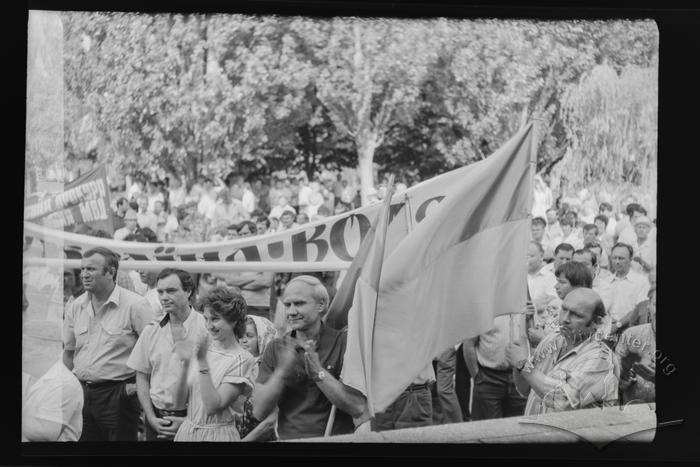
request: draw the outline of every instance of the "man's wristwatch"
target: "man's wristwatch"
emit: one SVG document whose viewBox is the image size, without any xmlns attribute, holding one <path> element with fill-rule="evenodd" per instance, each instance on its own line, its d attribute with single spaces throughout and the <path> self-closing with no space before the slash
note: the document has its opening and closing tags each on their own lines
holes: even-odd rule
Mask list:
<svg viewBox="0 0 700 467">
<path fill-rule="evenodd" d="M 323 370 L 321 370 L 314 374 L 313 380 L 316 382 L 318 382 L 324 380 L 326 376 L 326 372 Z"/>
</svg>

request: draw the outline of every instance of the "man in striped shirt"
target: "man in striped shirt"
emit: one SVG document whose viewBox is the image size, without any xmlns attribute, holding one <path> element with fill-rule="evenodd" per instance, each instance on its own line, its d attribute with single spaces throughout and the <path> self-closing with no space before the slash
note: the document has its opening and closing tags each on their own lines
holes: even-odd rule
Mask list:
<svg viewBox="0 0 700 467">
<path fill-rule="evenodd" d="M 587 288 L 578 288 L 570 292 L 564 299 L 559 319 L 560 330 L 545 337 L 540 343 L 532 356 L 528 357 L 527 341 L 512 342 L 506 349 L 506 358 L 513 368 L 515 384 L 520 394 L 529 394 L 524 415 L 530 415 L 586 408 L 617 405 L 618 399 L 618 387 L 619 375 L 614 362 L 612 351 L 595 332 L 605 314 L 603 302 L 597 293 Z"/>
</svg>

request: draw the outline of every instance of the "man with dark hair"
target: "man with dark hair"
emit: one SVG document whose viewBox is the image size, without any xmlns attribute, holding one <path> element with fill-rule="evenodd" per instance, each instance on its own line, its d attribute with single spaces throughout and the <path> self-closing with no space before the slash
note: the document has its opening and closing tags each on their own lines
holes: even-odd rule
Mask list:
<svg viewBox="0 0 700 467">
<path fill-rule="evenodd" d="M 554 259 L 552 263 L 545 265 L 545 269 L 553 273 L 560 265 L 571 261 L 575 250 L 574 246 L 568 243 L 559 243 L 554 250 Z"/>
<path fill-rule="evenodd" d="M 598 242 L 598 227 L 594 224 L 585 224 L 582 229 L 583 229 L 583 247 L 585 247 L 592 243 Z"/>
<path fill-rule="evenodd" d="M 117 230 L 125 226 L 124 219 L 126 212 L 129 208 L 128 200 L 124 197 L 120 197 L 116 203 L 116 210 L 113 214 L 113 230 Z"/>
<path fill-rule="evenodd" d="M 66 307 L 63 326 L 64 364 L 73 371 L 83 386 L 85 401 L 83 409 L 83 428 L 80 441 L 137 441 L 138 403 L 135 394 L 135 375 L 126 363 L 139 335 L 152 317 L 150 306 L 144 298 L 116 284 L 119 256 L 111 250 L 98 246 L 83 253 L 81 268 L 81 279 L 86 292 Z"/>
<path fill-rule="evenodd" d="M 611 262 L 613 274 L 601 290 L 601 295 L 605 303 L 605 307 L 611 318 L 611 328 L 604 330 L 609 334 L 620 334 L 629 324 L 636 306 L 647 298 L 650 286 L 647 277 L 631 269 L 631 262 L 633 255 L 633 247 L 623 243 L 616 243 L 612 249 Z"/>
<path fill-rule="evenodd" d="M 533 355 L 528 357 L 527 341 L 523 338 L 506 346 L 506 359 L 513 368 L 513 376 L 519 394 L 529 394 L 524 415 L 536 415 L 544 413 L 616 405 L 618 397 L 618 377 L 612 351 L 594 335 L 605 313 L 605 308 L 599 295 L 589 288 L 578 288 L 570 292 L 564 299 L 559 319 L 560 329 L 544 338 L 537 347 Z"/>
<path fill-rule="evenodd" d="M 545 219 L 541 217 L 536 217 L 532 219 L 531 226 L 531 240 L 536 241 L 544 246 L 544 236 L 546 225 L 547 225 Z"/>
<path fill-rule="evenodd" d="M 358 419 L 365 414 L 366 399 L 360 392 L 344 384 L 340 379 L 347 338 L 347 333 L 326 326 L 321 319 L 326 312 L 329 304 L 328 292 L 321 282 L 313 276 L 301 275 L 290 280 L 285 289 L 282 301 L 291 331 L 283 337 L 274 339 L 265 349 L 260 361 L 259 373 L 253 395 L 252 422 L 245 422 L 254 425 L 265 418 L 278 406 L 278 432 L 280 439 L 290 439 L 323 436 L 329 419 L 332 404 L 338 408 L 331 434 L 353 433 L 353 418 Z"/>
<path fill-rule="evenodd" d="M 205 318 L 191 307 L 191 300 L 195 289 L 195 285 L 189 273 L 179 269 L 167 268 L 158 273 L 156 279 L 158 296 L 165 315 L 162 319 L 150 322 L 145 328 L 135 345 L 127 364 L 136 371 L 136 382 L 138 398 L 145 413 L 146 425 L 146 440 L 151 441 L 171 441 L 187 413 L 186 406 L 187 399 L 178 400 L 174 385 L 182 365 L 176 347 L 187 345 L 185 341 L 196 344 L 206 331 Z"/>
</svg>

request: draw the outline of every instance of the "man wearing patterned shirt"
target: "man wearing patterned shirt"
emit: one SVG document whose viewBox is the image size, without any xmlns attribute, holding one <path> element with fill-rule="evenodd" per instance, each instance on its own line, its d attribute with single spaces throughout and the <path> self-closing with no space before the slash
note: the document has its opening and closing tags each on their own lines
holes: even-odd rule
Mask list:
<svg viewBox="0 0 700 467">
<path fill-rule="evenodd" d="M 147 323 L 153 319 L 153 313 L 146 299 L 117 285 L 118 255 L 109 249 L 98 247 L 85 252 L 81 261 L 81 279 L 86 292 L 66 307 L 63 328 L 63 362 L 81 382 L 84 394 L 83 425 L 80 441 L 137 441 L 138 402 L 136 396 L 135 372 L 125 364 L 138 338 Z"/>
<path fill-rule="evenodd" d="M 603 302 L 597 293 L 587 288 L 578 288 L 570 292 L 563 301 L 559 321 L 561 330 L 545 337 L 539 344 L 532 357 L 528 358 L 527 340 L 523 339 L 509 344 L 506 349 L 506 359 L 513 368 L 514 380 L 519 393 L 529 394 L 524 415 L 535 415 L 544 413 L 616 405 L 618 397 L 618 376 L 612 350 L 603 342 L 595 336 L 595 331 L 605 313 Z"/>
</svg>

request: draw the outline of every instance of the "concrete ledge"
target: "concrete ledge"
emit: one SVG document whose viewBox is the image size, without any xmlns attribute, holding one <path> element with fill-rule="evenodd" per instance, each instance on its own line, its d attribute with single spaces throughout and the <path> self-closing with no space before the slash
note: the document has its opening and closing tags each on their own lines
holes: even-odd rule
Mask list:
<svg viewBox="0 0 700 467">
<path fill-rule="evenodd" d="M 654 438 L 657 424 L 655 409 L 655 404 L 635 404 L 622 407 L 595 408 L 525 417 L 524 416 L 490 420 L 387 431 L 294 440 L 296 442 L 365 443 L 553 443 L 590 442 L 600 447 L 614 441 L 652 442 Z"/>
</svg>

